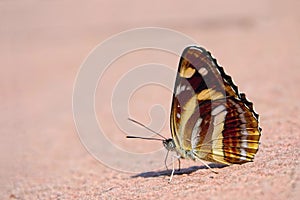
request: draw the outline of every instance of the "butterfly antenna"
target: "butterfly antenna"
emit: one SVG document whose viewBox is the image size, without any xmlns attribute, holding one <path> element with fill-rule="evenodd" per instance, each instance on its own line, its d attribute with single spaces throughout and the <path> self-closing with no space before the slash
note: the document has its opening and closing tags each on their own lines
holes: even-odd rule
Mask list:
<svg viewBox="0 0 300 200">
<path fill-rule="evenodd" d="M 152 132 L 153 133 L 154 133 L 159 136 L 165 140 L 167 140 L 167 138 L 151 129 L 143 124 L 133 119 L 129 118 L 128 119 L 128 120 L 139 125 Z M 154 138 L 147 138 L 135 136 L 127 136 L 127 138 L 138 138 L 142 139 L 155 140 L 161 140 L 162 142 L 162 139 Z"/>
<path fill-rule="evenodd" d="M 163 141 L 163 139 L 157 138 L 150 138 L 146 137 L 132 136 L 126 136 L 126 138 L 135 138 L 149 140 L 154 140 Z"/>
</svg>

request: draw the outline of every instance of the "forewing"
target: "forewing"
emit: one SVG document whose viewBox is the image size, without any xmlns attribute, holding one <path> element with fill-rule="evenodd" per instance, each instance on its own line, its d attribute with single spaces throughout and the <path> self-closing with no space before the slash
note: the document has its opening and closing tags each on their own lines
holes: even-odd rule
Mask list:
<svg viewBox="0 0 300 200">
<path fill-rule="evenodd" d="M 233 163 L 240 163 L 252 161 L 256 152 L 257 152 L 261 130 L 258 125 L 258 116 L 253 109 L 252 103 L 247 100 L 244 94 L 239 93 L 230 76 L 226 75 L 222 67 L 218 66 L 216 61 L 205 49 L 197 47 L 189 47 L 184 50 L 181 58 L 175 84 L 170 119 L 172 136 L 178 151 L 184 158 L 187 152 L 192 152 L 197 158 L 210 161 L 228 164 Z"/>
<path fill-rule="evenodd" d="M 209 129 L 211 118 L 206 112 L 202 112 L 200 106 L 211 109 L 211 100 L 224 99 L 225 95 L 223 80 L 218 71 L 215 67 L 210 67 L 216 63 L 211 58 L 208 52 L 204 49 L 196 47 L 190 47 L 185 49 L 181 57 L 175 84 L 171 112 L 171 130 L 176 146 L 183 148 L 185 150 L 191 150 L 199 142 L 204 139 L 206 130 Z M 199 134 L 200 131 L 203 134 Z"/>
</svg>

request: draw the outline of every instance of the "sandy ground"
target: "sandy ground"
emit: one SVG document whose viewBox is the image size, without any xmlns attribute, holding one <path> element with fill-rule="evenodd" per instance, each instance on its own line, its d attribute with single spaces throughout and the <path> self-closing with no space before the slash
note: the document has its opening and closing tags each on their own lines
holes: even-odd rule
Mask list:
<svg viewBox="0 0 300 200">
<path fill-rule="evenodd" d="M 300 168 L 299 161 L 300 131 L 299 104 L 300 92 L 299 88 L 300 72 L 300 26 L 299 1 L 259 1 L 243 2 L 232 0 L 220 4 L 220 1 L 185 2 L 181 1 L 150 2 L 134 1 L 130 4 L 113 1 L 92 1 L 88 4 L 70 1 L 0 1 L 0 46 L 1 68 L 0 83 L 1 99 L 0 182 L 1 199 L 177 199 L 296 199 L 300 194 Z M 183 172 L 175 175 L 170 185 L 167 181 L 170 171 L 161 170 L 145 170 L 138 173 L 127 173 L 107 167 L 89 154 L 79 139 L 73 119 L 72 108 L 72 95 L 75 78 L 81 64 L 91 50 L 98 44 L 112 35 L 128 29 L 147 26 L 156 26 L 174 29 L 190 36 L 209 49 L 239 86 L 254 103 L 256 111 L 260 114 L 263 131 L 260 149 L 253 163 L 222 168 L 212 165 L 219 174 L 214 174 L 199 163 L 183 161 Z M 130 108 L 131 115 L 147 124 L 147 113 L 150 105 L 158 102 L 165 106 L 168 115 L 171 93 L 155 94 L 155 87 L 137 94 L 134 103 Z M 125 71 L 120 67 L 114 69 L 113 78 L 106 78 L 103 84 L 109 93 L 114 83 Z M 101 107 L 107 103 L 98 92 L 96 96 L 98 100 L 97 113 L 111 119 L 109 106 Z M 145 143 L 151 149 L 154 144 L 147 141 L 122 142 L 132 150 L 142 151 Z M 163 158 L 149 160 L 145 155 L 145 161 L 138 164 L 146 169 L 159 161 L 163 167 Z M 172 68 L 176 70 L 178 58 L 158 56 L 156 62 L 172 62 Z M 122 132 L 115 127 L 112 120 L 108 120 L 105 127 L 109 134 Z M 116 155 L 110 155 L 108 159 L 130 162 L 135 165 L 130 159 Z M 139 60 L 140 64 L 148 62 L 147 57 L 131 55 L 132 59 Z M 124 139 L 124 135 L 118 134 L 112 137 L 121 143 Z M 162 131 L 166 136 L 170 135 L 167 122 Z M 129 58 L 123 62 L 130 65 Z"/>
</svg>

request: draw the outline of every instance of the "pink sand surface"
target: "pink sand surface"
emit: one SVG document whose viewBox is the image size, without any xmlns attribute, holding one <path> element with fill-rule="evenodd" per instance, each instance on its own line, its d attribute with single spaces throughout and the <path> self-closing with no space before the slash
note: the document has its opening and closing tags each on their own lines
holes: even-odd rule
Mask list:
<svg viewBox="0 0 300 200">
<path fill-rule="evenodd" d="M 300 72 L 300 24 L 299 1 L 294 0 L 282 1 L 239 1 L 235 0 L 223 1 L 130 1 L 92 1 L 88 3 L 69 1 L 0 1 L 0 54 L 1 62 L 0 87 L 1 95 L 0 184 L 1 199 L 191 199 L 298 199 L 300 194 L 300 167 L 299 163 L 300 129 L 299 106 L 300 92 L 299 88 Z M 77 134 L 73 119 L 72 108 L 72 95 L 75 78 L 81 64 L 91 50 L 98 44 L 112 35 L 128 29 L 146 26 L 154 26 L 174 29 L 192 37 L 213 53 L 220 63 L 233 78 L 241 91 L 245 92 L 261 116 L 260 121 L 263 129 L 260 148 L 253 163 L 214 169 L 220 174 L 214 174 L 199 162 L 182 161 L 184 169 L 183 173 L 175 175 L 170 185 L 167 181 L 169 177 L 165 171 L 144 171 L 140 173 L 127 173 L 112 169 L 102 164 L 86 151 Z M 147 124 L 149 104 L 157 102 L 166 106 L 168 115 L 171 93 L 156 94 L 153 88 L 137 94 L 135 102 L 130 108 L 132 115 Z M 108 93 L 115 82 L 124 72 L 116 67 L 110 78 L 106 78 L 104 84 Z M 130 141 L 131 150 L 142 151 L 144 147 L 150 148 L 154 145 L 162 145 L 145 141 Z M 122 63 L 130 65 L 130 60 L 136 60 L 141 64 L 147 61 L 147 56 L 128 55 Z M 170 62 L 175 70 L 177 66 L 178 58 L 161 55 L 155 58 L 162 62 Z M 99 115 L 110 115 L 110 109 L 101 110 L 101 95 L 97 94 Z M 104 127 L 114 133 L 119 131 L 109 118 Z M 164 160 L 148 160 L 146 156 L 144 161 L 139 165 L 148 167 Z M 123 161 L 127 159 L 114 154 L 107 159 Z M 122 145 L 123 137 L 111 136 Z M 169 136 L 168 123 L 162 131 Z M 124 147 L 129 143 L 123 142 Z"/>
</svg>

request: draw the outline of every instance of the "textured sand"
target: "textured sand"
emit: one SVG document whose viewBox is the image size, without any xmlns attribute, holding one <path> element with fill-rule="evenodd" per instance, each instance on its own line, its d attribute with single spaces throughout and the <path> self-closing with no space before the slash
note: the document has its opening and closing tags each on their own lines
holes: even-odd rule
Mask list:
<svg viewBox="0 0 300 200">
<path fill-rule="evenodd" d="M 299 104 L 300 92 L 299 88 L 300 72 L 300 18 L 298 1 L 251 1 L 251 3 L 231 0 L 221 4 L 217 1 L 186 2 L 160 1 L 150 3 L 135 1 L 131 4 L 113 1 L 93 2 L 88 4 L 65 1 L 28 1 L 19 2 L 13 1 L 1 1 L 0 6 L 0 52 L 1 64 L 0 85 L 1 97 L 0 184 L 1 199 L 168 199 L 180 198 L 193 199 L 296 199 L 300 194 L 300 168 L 299 161 L 300 131 Z M 184 33 L 192 37 L 212 52 L 219 62 L 233 78 L 241 91 L 245 92 L 254 105 L 261 118 L 262 135 L 260 148 L 254 163 L 214 168 L 220 174 L 214 174 L 199 163 L 183 161 L 183 173 L 175 175 L 171 184 L 167 182 L 170 171 L 161 170 L 136 173 L 125 173 L 107 167 L 99 162 L 85 150 L 76 132 L 72 112 L 72 98 L 73 84 L 80 65 L 88 54 L 96 45 L 112 35 L 128 29 L 145 26 L 156 26 L 170 28 Z M 158 94 L 153 89 L 149 89 L 149 93 L 141 93 L 131 110 L 133 116 L 144 122 L 150 119 L 145 115 L 149 108 L 149 94 L 154 93 L 150 103 L 157 101 L 165 106 L 169 113 L 170 93 Z M 131 149 L 143 150 L 143 143 L 150 148 L 152 144 L 148 141 L 131 141 Z M 123 71 L 115 70 L 114 78 L 104 81 L 108 92 L 111 88 L 114 82 Z M 158 60 L 175 63 L 172 67 L 176 69 L 177 58 L 158 56 Z M 164 160 L 147 160 L 139 164 L 145 168 Z M 106 123 L 106 128 L 114 132 L 118 132 L 114 124 Z M 131 58 L 138 60 L 140 64 L 147 60 L 147 56 L 135 57 Z M 123 161 L 127 159 L 114 155 L 109 158 Z M 98 108 L 99 113 L 109 114 L 109 110 L 101 110 L 101 104 Z M 161 131 L 169 136 L 168 125 Z"/>
</svg>

